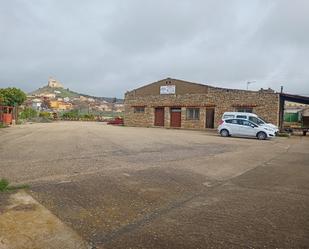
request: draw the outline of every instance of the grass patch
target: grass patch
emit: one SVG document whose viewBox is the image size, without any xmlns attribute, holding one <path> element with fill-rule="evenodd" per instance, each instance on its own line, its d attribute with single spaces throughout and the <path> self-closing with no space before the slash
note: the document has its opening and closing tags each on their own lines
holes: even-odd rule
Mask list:
<svg viewBox="0 0 309 249">
<path fill-rule="evenodd" d="M 21 189 L 28 189 L 29 187 L 29 185 L 25 184 L 13 185 L 9 185 L 9 181 L 6 179 L 1 179 L 0 182 L 0 192 L 11 191 Z"/>
<path fill-rule="evenodd" d="M 7 188 L 9 184 L 9 182 L 5 179 L 1 179 L 0 182 L 0 191 L 5 191 Z"/>
<path fill-rule="evenodd" d="M 0 128 L 6 128 L 8 126 L 2 123 L 0 123 Z"/>
</svg>

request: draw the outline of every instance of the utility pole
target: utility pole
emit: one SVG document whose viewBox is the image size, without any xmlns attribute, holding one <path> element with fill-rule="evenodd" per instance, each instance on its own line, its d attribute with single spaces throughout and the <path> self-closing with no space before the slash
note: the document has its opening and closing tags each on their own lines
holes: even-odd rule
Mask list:
<svg viewBox="0 0 309 249">
<path fill-rule="evenodd" d="M 256 82 L 255 80 L 253 81 L 248 81 L 247 84 L 246 90 L 248 90 L 249 85 Z"/>
</svg>

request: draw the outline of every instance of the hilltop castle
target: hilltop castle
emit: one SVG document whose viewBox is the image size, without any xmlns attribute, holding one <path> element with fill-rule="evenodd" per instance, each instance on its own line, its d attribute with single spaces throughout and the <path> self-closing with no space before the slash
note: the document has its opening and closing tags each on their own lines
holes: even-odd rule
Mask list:
<svg viewBox="0 0 309 249">
<path fill-rule="evenodd" d="M 55 88 L 64 88 L 64 87 L 60 82 L 55 79 L 51 77 L 49 77 L 48 83 L 48 87 Z"/>
</svg>

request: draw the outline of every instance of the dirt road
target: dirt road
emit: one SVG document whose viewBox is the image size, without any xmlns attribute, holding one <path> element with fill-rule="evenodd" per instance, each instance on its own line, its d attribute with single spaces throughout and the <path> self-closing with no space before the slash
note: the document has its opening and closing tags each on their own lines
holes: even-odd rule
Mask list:
<svg viewBox="0 0 309 249">
<path fill-rule="evenodd" d="M 33 124 L 0 130 L 0 177 L 8 178 L 12 183 L 28 183 L 31 187 L 29 193 L 42 205 L 48 209 L 66 225 L 75 231 L 94 248 L 307 248 L 309 244 L 309 137 L 276 138 L 270 141 L 259 141 L 254 139 L 222 138 L 205 132 L 146 128 L 118 127 L 108 126 L 102 123 L 60 122 L 47 124 Z"/>
</svg>

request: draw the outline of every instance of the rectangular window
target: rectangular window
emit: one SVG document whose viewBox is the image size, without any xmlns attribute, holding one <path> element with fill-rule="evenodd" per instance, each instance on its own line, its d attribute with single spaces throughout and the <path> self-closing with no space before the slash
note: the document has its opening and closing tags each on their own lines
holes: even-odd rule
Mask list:
<svg viewBox="0 0 309 249">
<path fill-rule="evenodd" d="M 227 114 L 223 116 L 223 119 L 231 119 L 235 117 L 235 115 L 232 115 L 228 114 L 227 116 Z"/>
<path fill-rule="evenodd" d="M 134 113 L 144 113 L 145 111 L 145 107 L 134 107 Z"/>
<path fill-rule="evenodd" d="M 236 118 L 247 119 L 247 116 L 245 115 L 237 115 Z"/>
<path fill-rule="evenodd" d="M 258 125 L 265 125 L 263 124 L 268 123 L 260 118 L 250 116 L 249 119 L 249 120 Z"/>
<path fill-rule="evenodd" d="M 200 109 L 198 108 L 187 108 L 186 115 L 187 119 L 190 120 L 199 120 Z"/>
<path fill-rule="evenodd" d="M 252 113 L 253 112 L 253 108 L 251 107 L 237 107 L 236 110 L 238 112 L 243 112 Z"/>
</svg>

